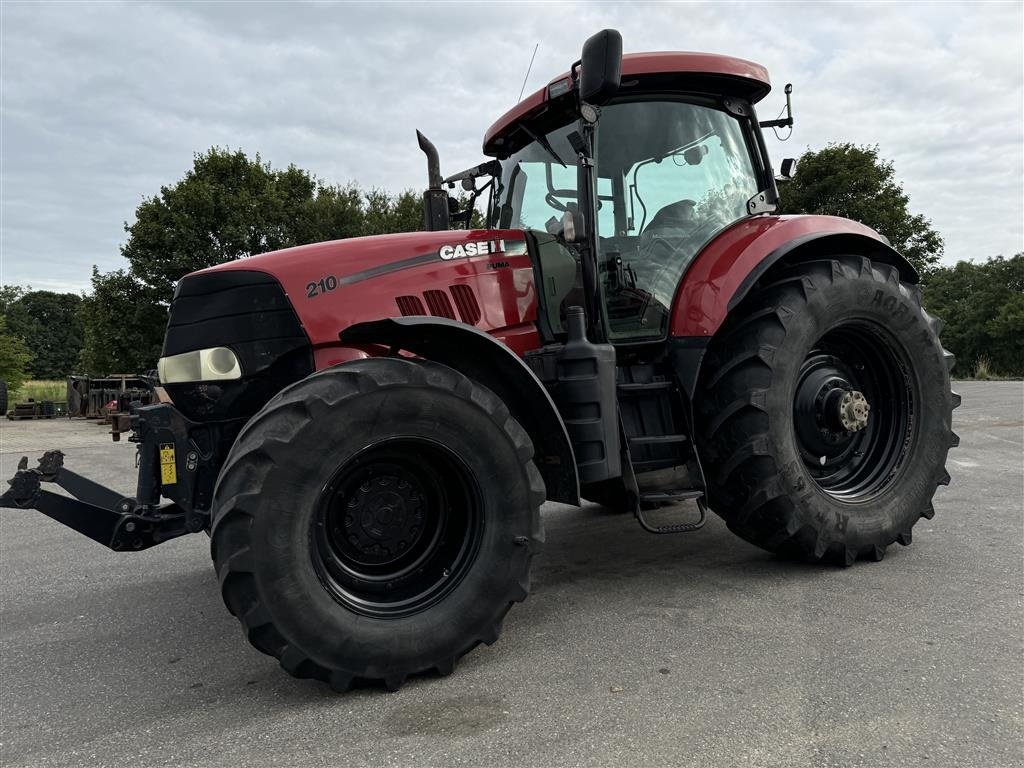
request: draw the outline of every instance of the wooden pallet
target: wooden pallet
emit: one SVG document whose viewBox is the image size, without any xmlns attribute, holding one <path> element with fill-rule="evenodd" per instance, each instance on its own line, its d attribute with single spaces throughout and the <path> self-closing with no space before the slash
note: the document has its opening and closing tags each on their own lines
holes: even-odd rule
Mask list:
<svg viewBox="0 0 1024 768">
<path fill-rule="evenodd" d="M 53 403 L 49 401 L 39 402 L 30 400 L 29 402 L 20 403 L 16 403 L 14 409 L 7 413 L 7 419 L 14 420 L 53 419 L 56 415 L 56 410 Z"/>
</svg>

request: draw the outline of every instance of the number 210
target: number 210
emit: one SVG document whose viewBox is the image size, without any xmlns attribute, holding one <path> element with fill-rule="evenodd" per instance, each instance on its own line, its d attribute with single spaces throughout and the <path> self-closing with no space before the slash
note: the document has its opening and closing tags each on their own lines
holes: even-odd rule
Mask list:
<svg viewBox="0 0 1024 768">
<path fill-rule="evenodd" d="M 306 287 L 307 293 L 307 298 L 313 298 L 336 289 L 338 284 L 336 277 L 332 275 L 328 275 L 317 281 L 308 283 Z"/>
</svg>

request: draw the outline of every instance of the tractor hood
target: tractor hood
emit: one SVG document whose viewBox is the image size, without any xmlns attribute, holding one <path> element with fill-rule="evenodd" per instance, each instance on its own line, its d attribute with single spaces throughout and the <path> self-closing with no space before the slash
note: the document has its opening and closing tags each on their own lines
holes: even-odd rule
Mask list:
<svg viewBox="0 0 1024 768">
<path fill-rule="evenodd" d="M 535 343 L 536 297 L 532 265 L 527 253 L 525 233 L 518 230 L 455 230 L 374 236 L 318 243 L 272 252 L 202 270 L 182 278 L 176 295 L 196 292 L 201 283 L 221 281 L 234 272 L 262 273 L 279 283 L 314 349 L 318 367 L 345 359 L 337 334 L 355 323 L 404 315 L 433 315 L 463 322 L 501 337 L 518 337 L 517 347 L 531 348 Z M 250 322 L 261 322 L 255 315 Z"/>
</svg>

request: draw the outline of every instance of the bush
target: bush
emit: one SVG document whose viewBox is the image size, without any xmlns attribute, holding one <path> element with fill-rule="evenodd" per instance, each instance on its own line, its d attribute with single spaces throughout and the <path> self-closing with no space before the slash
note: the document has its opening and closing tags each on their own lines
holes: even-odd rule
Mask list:
<svg viewBox="0 0 1024 768">
<path fill-rule="evenodd" d="M 960 375 L 993 376 L 997 371 L 1004 376 L 1024 377 L 1024 254 L 1018 254 L 1008 259 L 1002 257 L 990 258 L 985 263 L 961 262 L 951 267 L 939 267 L 927 276 L 923 288 L 924 303 L 929 312 L 943 320 L 945 324 L 942 334 L 944 346 L 955 354 L 958 361 L 953 373 Z"/>
<path fill-rule="evenodd" d="M 22 340 L 7 331 L 6 317 L 0 313 L 0 380 L 7 382 L 9 393 L 21 387 L 27 377 L 27 369 L 32 360 L 32 355 Z"/>
</svg>

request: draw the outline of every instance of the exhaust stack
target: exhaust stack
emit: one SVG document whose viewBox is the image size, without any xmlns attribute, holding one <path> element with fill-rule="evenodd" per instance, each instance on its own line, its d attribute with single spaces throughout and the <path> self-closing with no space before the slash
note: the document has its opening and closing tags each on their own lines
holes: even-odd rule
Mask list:
<svg viewBox="0 0 1024 768">
<path fill-rule="evenodd" d="M 428 188 L 423 195 L 424 221 L 425 229 L 431 231 L 446 230 L 450 228 L 450 222 L 449 197 L 442 187 L 442 177 L 440 171 L 439 153 L 433 143 L 417 129 L 416 134 L 419 147 L 427 157 L 428 175 Z"/>
</svg>

